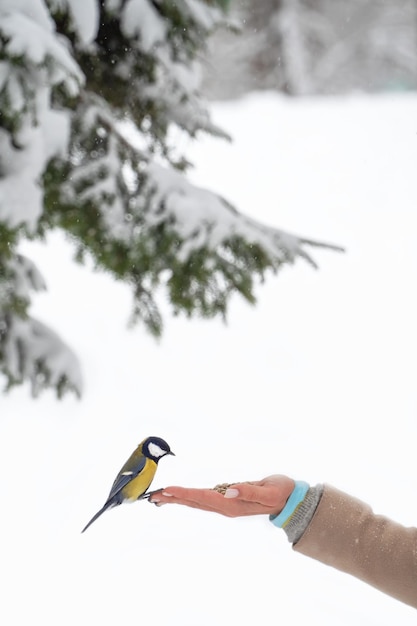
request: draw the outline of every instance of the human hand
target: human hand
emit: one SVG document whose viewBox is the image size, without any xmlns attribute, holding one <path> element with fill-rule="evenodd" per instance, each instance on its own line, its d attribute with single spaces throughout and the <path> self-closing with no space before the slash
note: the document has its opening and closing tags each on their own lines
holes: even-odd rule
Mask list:
<svg viewBox="0 0 417 626">
<path fill-rule="evenodd" d="M 264 514 L 273 515 L 279 514 L 284 507 L 295 486 L 294 480 L 286 476 L 280 475 L 273 475 L 258 481 L 231 484 L 224 495 L 213 489 L 204 489 L 186 488 L 175 486 L 168 487 L 150 496 L 149 501 L 158 505 L 165 504 L 179 504 L 202 510 L 214 512 L 230 517 L 235 517 Z"/>
</svg>

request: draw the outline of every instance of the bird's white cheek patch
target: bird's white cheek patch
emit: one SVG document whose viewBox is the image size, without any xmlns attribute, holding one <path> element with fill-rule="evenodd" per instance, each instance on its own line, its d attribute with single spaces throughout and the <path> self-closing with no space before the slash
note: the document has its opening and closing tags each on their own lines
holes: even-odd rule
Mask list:
<svg viewBox="0 0 417 626">
<path fill-rule="evenodd" d="M 166 454 L 166 451 L 161 449 L 157 444 L 151 443 L 149 445 L 149 451 L 150 453 L 153 457 L 158 458 Z"/>
</svg>

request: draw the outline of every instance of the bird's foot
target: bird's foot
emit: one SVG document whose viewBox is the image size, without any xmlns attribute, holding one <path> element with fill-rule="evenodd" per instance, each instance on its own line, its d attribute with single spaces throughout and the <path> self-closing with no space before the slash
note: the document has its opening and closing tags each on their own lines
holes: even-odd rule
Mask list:
<svg viewBox="0 0 417 626">
<path fill-rule="evenodd" d="M 140 497 L 139 499 L 148 499 L 149 502 L 150 495 L 151 496 L 157 493 L 161 493 L 162 492 L 164 488 L 160 488 L 158 489 L 153 491 L 147 492 Z"/>
</svg>

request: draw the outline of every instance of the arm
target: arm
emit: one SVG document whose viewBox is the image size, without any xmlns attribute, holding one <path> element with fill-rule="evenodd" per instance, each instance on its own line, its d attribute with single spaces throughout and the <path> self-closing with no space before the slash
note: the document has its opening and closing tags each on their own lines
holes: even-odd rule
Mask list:
<svg viewBox="0 0 417 626">
<path fill-rule="evenodd" d="M 312 519 L 300 539 L 293 547 L 296 551 L 320 561 L 337 569 L 352 575 L 403 602 L 417 608 L 417 528 L 406 528 L 382 516 L 374 514 L 368 505 L 330 486 L 325 486 L 323 494 Z"/>
<path fill-rule="evenodd" d="M 289 519 L 284 528 L 295 550 L 360 579 L 387 594 L 417 609 L 417 528 L 406 528 L 372 512 L 369 506 L 352 497 L 329 486 L 310 488 L 304 500 Z M 178 487 L 169 487 L 150 499 L 157 504 L 175 503 L 232 517 L 263 514 L 268 514 L 272 520 L 283 511 L 296 483 L 286 476 L 271 476 L 261 481 L 235 484 L 223 495 L 211 489 L 189 489 Z"/>
</svg>

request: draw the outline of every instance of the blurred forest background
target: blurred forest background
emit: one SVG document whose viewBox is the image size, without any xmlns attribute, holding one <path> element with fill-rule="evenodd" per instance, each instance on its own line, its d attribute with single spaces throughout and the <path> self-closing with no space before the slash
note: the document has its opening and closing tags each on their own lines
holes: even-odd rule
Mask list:
<svg viewBox="0 0 417 626">
<path fill-rule="evenodd" d="M 397 0 L 393 2 L 382 0 L 351 0 L 347 2 L 340 0 L 231 0 L 226 3 L 235 28 L 221 29 L 209 39 L 209 55 L 205 63 L 204 91 L 212 99 L 234 99 L 250 91 L 276 90 L 295 96 L 326 94 L 345 94 L 357 91 L 370 92 L 415 90 L 417 86 L 417 2 L 413 0 Z"/>
</svg>

